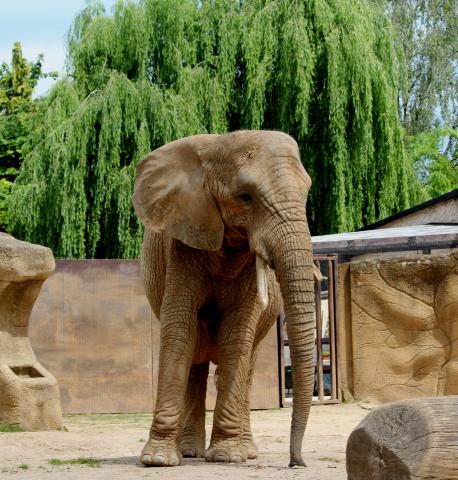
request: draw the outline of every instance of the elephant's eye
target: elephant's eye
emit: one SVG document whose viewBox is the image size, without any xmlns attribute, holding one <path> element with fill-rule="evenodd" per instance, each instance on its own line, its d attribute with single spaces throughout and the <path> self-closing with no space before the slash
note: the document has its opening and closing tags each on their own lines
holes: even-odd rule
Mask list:
<svg viewBox="0 0 458 480">
<path fill-rule="evenodd" d="M 252 200 L 252 196 L 248 193 L 247 192 L 243 192 L 238 195 L 238 199 L 247 204 L 251 204 Z"/>
</svg>

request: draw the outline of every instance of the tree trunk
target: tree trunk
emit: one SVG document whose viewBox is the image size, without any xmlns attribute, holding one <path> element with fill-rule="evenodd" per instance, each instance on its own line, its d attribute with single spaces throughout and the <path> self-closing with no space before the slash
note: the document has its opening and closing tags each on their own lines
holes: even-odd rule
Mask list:
<svg viewBox="0 0 458 480">
<path fill-rule="evenodd" d="M 428 479 L 447 480 L 458 479 L 458 396 L 448 396 L 444 397 L 424 398 L 392 403 L 378 408 L 370 413 L 352 432 L 347 443 L 347 466 L 348 480 L 413 480 Z"/>
</svg>

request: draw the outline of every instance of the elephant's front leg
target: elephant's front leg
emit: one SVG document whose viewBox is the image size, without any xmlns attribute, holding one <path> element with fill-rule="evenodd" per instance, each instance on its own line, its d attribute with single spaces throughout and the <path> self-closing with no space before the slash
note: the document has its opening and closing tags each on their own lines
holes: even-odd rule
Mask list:
<svg viewBox="0 0 458 480">
<path fill-rule="evenodd" d="M 250 412 L 250 397 L 252 382 L 256 360 L 257 352 L 257 348 L 254 348 L 250 361 L 250 367 L 249 374 L 244 393 L 244 400 L 242 405 L 243 409 L 242 424 L 242 446 L 247 450 L 247 459 L 253 459 L 258 457 L 258 450 L 253 437 L 251 429 Z"/>
<path fill-rule="evenodd" d="M 209 363 L 206 362 L 201 364 L 193 365 L 190 371 L 185 401 L 183 421 L 180 443 L 180 449 L 183 457 L 205 457 L 205 400 L 209 367 Z"/>
<path fill-rule="evenodd" d="M 244 404 L 247 400 L 246 393 L 247 383 L 249 382 L 252 350 L 254 335 L 253 323 L 249 319 L 254 312 L 238 312 L 234 318 L 223 319 L 219 333 L 218 352 L 218 394 L 215 408 L 212 434 L 210 446 L 206 454 L 206 461 L 223 462 L 242 462 L 246 460 L 248 453 L 243 444 L 244 418 Z"/>
<path fill-rule="evenodd" d="M 166 290 L 160 312 L 161 329 L 158 386 L 156 406 L 149 438 L 141 454 L 141 462 L 148 466 L 175 466 L 180 464 L 181 456 L 178 447 L 180 424 L 189 372 L 195 348 L 197 327 L 197 304 L 194 293 L 186 288 L 187 282 L 181 282 L 180 286 Z"/>
</svg>

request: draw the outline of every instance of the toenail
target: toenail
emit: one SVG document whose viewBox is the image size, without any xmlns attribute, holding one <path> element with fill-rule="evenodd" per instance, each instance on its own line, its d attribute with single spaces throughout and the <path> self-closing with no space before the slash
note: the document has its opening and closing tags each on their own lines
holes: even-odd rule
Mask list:
<svg viewBox="0 0 458 480">
<path fill-rule="evenodd" d="M 161 455 L 156 455 L 152 458 L 152 462 L 156 465 L 166 465 L 167 461 L 166 462 L 166 457 L 165 457 Z"/>
</svg>

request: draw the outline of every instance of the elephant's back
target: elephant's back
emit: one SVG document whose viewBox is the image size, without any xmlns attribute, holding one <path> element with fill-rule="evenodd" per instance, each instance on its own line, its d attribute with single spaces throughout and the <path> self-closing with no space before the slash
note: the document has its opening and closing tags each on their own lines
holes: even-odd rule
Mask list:
<svg viewBox="0 0 458 480">
<path fill-rule="evenodd" d="M 163 232 L 155 232 L 149 229 L 145 229 L 144 239 L 143 243 L 141 259 L 141 270 L 142 278 L 146 294 L 153 310 L 158 319 L 164 291 L 166 268 L 166 264 L 170 249 L 170 238 Z"/>
</svg>

